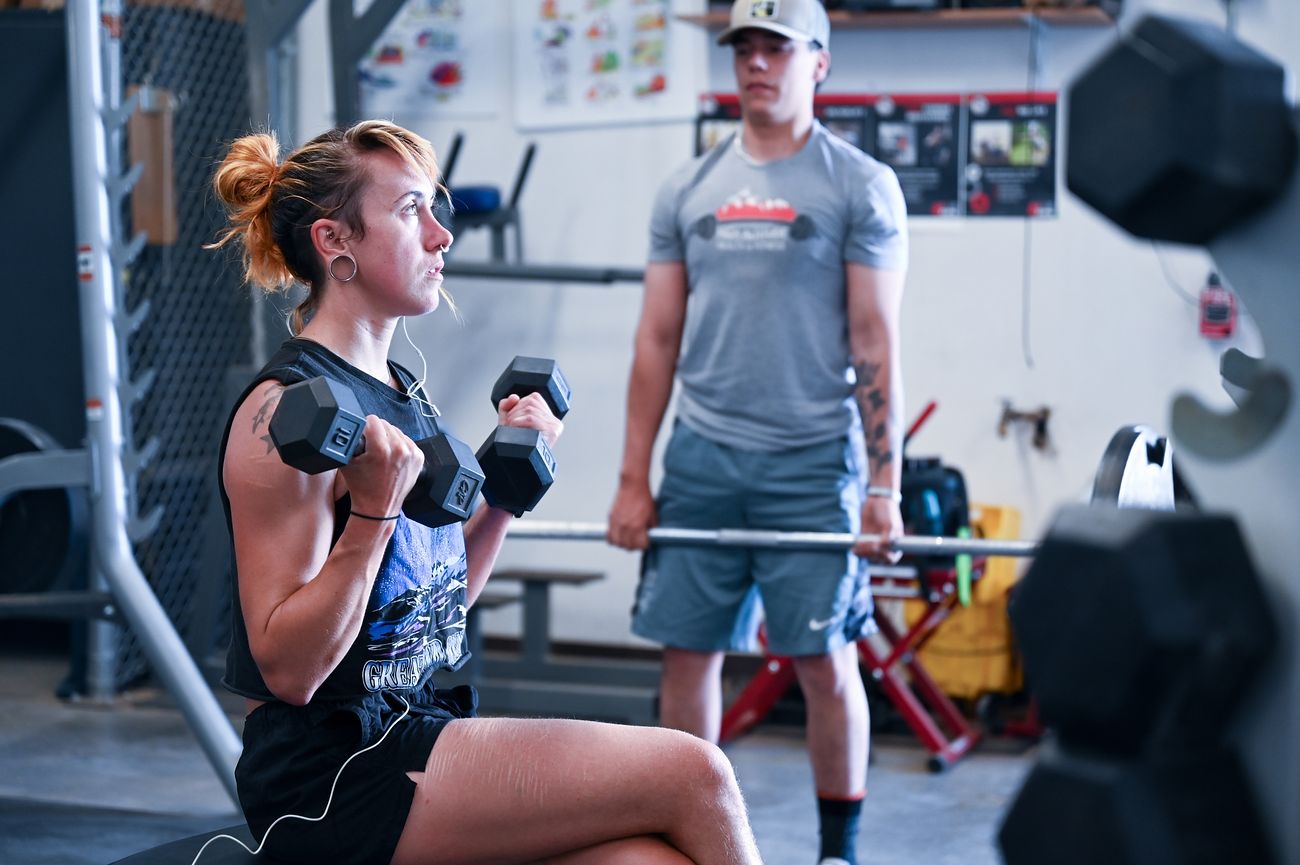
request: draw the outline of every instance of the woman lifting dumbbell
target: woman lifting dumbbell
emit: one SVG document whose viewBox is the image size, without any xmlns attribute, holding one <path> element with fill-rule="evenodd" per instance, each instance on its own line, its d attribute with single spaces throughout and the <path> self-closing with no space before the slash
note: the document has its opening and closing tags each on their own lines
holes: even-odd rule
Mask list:
<svg viewBox="0 0 1300 865">
<path fill-rule="evenodd" d="M 251 831 L 276 858 L 299 862 L 397 863 L 548 862 L 565 863 L 752 863 L 760 860 L 730 764 L 716 747 L 677 731 L 573 721 L 476 718 L 471 688 L 436 689 L 432 675 L 465 662 L 465 612 L 483 588 L 516 507 L 489 499 L 467 519 L 411 519 L 402 511 L 430 450 L 416 445 L 438 434 L 421 380 L 387 358 L 401 317 L 436 310 L 442 295 L 442 259 L 453 237 L 433 216 L 438 171 L 428 141 L 393 124 L 373 121 L 318 136 L 280 162 L 274 137 L 253 134 L 235 141 L 216 175 L 215 188 L 230 212 L 230 227 L 217 244 L 242 243 L 248 280 L 270 291 L 297 282 L 309 290 L 290 321 L 293 335 L 238 400 L 222 441 L 221 488 L 235 551 L 233 635 L 224 684 L 248 699 L 243 754 L 235 776 Z M 351 392 L 364 423 L 365 451 L 314 473 L 293 468 L 277 454 L 269 427 L 287 387 L 320 375 Z M 563 425 L 540 393 L 504 396 L 497 405 L 500 427 L 533 431 L 548 455 Z"/>
</svg>

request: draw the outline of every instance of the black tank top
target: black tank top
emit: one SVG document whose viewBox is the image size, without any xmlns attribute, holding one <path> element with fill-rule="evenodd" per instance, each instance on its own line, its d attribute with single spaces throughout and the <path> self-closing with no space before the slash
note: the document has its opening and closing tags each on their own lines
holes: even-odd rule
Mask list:
<svg viewBox="0 0 1300 865">
<path fill-rule="evenodd" d="M 312 700 L 353 698 L 380 691 L 421 688 L 436 669 L 457 670 L 469 658 L 465 638 L 467 567 L 462 527 L 459 523 L 433 529 L 400 516 L 385 551 L 359 634 L 345 656 L 318 689 Z M 374 414 L 394 424 L 415 441 L 436 433 L 437 427 L 426 406 L 356 368 L 318 343 L 296 337 L 285 342 L 237 400 L 222 437 L 218 467 L 218 482 L 228 529 L 232 538 L 232 635 L 222 684 L 234 693 L 264 701 L 277 700 L 267 687 L 252 656 L 239 599 L 237 566 L 234 559 L 230 504 L 221 473 L 235 411 L 257 385 L 270 378 L 287 385 L 322 374 L 352 389 L 364 414 Z M 335 505 L 333 543 L 341 536 L 350 508 L 346 494 Z M 405 389 L 409 390 L 415 376 L 391 360 L 388 366 Z"/>
</svg>

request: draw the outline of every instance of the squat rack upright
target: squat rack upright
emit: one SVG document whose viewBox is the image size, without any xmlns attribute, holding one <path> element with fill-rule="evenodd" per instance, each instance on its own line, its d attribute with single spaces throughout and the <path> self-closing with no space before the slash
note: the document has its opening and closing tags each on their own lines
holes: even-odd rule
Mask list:
<svg viewBox="0 0 1300 865">
<path fill-rule="evenodd" d="M 78 297 L 85 389 L 86 447 L 13 455 L 0 461 L 0 503 L 22 491 L 63 487 L 86 487 L 90 505 L 91 571 L 95 590 L 53 601 L 101 620 L 122 616 L 138 638 L 152 668 L 178 704 L 232 801 L 238 802 L 233 771 L 241 751 L 241 742 L 135 559 L 128 528 L 138 523 L 130 508 L 127 462 L 141 460 L 128 441 L 122 395 L 146 390 L 149 382 L 132 381 L 124 373 L 120 328 L 135 328 L 148 310 L 123 311 L 117 275 L 139 250 L 143 238 L 121 244 L 111 215 L 129 193 L 141 172 L 114 173 L 110 152 L 135 104 L 135 99 L 117 105 L 117 81 L 106 82 L 106 75 L 117 76 L 116 61 L 122 9 L 120 0 L 68 0 L 66 18 L 76 250 Z M 110 653 L 104 646 L 108 624 L 92 622 L 90 683 L 92 696 L 108 697 L 113 689 Z"/>
</svg>

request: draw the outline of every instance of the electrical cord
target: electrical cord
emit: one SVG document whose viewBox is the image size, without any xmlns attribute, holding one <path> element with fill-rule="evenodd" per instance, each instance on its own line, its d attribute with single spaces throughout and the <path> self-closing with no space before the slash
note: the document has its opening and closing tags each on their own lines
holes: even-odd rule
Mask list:
<svg viewBox="0 0 1300 865">
<path fill-rule="evenodd" d="M 1168 285 L 1183 301 L 1192 306 L 1199 306 L 1199 301 L 1197 297 L 1183 288 L 1174 277 L 1161 248 L 1156 242 L 1152 240 L 1151 245 L 1160 265 L 1164 277 Z"/>
<path fill-rule="evenodd" d="M 1033 217 L 1026 215 L 1024 219 L 1022 243 L 1022 295 L 1021 302 L 1022 310 L 1021 333 L 1022 355 L 1027 368 L 1031 370 L 1035 367 L 1031 343 L 1031 325 L 1030 321 L 1031 307 L 1032 229 Z M 1027 89 L 1030 94 L 1037 92 L 1042 61 L 1041 53 L 1042 25 L 1036 17 L 1030 21 L 1029 47 L 1027 62 Z M 1056 147 L 1057 143 L 1053 141 L 1051 146 Z"/>
</svg>

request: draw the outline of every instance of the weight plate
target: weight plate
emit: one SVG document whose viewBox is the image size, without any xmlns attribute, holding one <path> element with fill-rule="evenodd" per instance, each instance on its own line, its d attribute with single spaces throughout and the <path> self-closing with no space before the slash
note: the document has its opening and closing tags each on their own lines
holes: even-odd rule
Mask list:
<svg viewBox="0 0 1300 865">
<path fill-rule="evenodd" d="M 12 495 L 0 510 L 0 593 L 28 593 L 66 587 L 74 574 L 85 567 L 87 547 L 87 508 L 84 489 L 77 487 L 28 490 Z M 14 455 L 61 449 L 59 444 L 36 426 L 11 418 L 0 418 L 0 460 Z"/>
<path fill-rule="evenodd" d="M 1167 438 L 1142 425 L 1124 426 L 1115 433 L 1108 445 L 1096 473 L 1091 498 L 1092 503 L 1161 510 L 1173 510 L 1175 503 L 1175 484 L 1172 459 L 1172 445 Z"/>
</svg>

